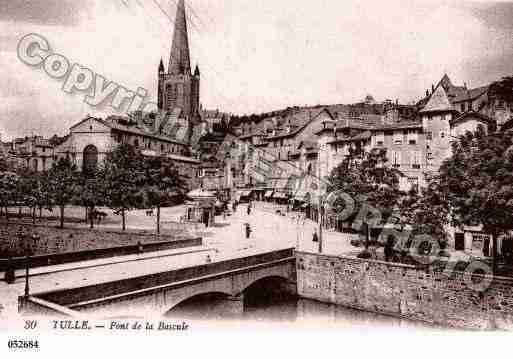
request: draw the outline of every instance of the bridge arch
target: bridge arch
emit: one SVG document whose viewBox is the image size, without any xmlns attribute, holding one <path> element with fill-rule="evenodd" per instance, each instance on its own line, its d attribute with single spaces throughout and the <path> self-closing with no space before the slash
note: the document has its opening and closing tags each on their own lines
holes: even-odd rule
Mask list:
<svg viewBox="0 0 513 359">
<path fill-rule="evenodd" d="M 220 292 L 204 292 L 189 297 L 176 304 L 165 313 L 164 314 L 165 317 L 171 317 L 176 316 L 181 318 L 185 317 L 207 319 L 221 319 L 234 313 L 234 312 L 238 314 L 242 309 L 242 303 L 235 303 L 239 300 L 228 293 Z"/>
<path fill-rule="evenodd" d="M 264 275 L 250 283 L 243 289 L 242 294 L 245 308 L 250 307 L 265 305 L 273 302 L 287 300 L 295 297 L 296 291 L 292 289 L 290 279 L 281 275 Z"/>
</svg>

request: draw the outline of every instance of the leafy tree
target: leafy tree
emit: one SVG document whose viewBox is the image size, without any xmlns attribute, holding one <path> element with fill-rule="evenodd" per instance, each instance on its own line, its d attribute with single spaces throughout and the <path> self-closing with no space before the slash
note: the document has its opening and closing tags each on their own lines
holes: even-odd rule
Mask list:
<svg viewBox="0 0 513 359">
<path fill-rule="evenodd" d="M 122 230 L 126 231 L 126 212 L 140 206 L 144 199 L 144 195 L 141 189 L 144 184 L 144 172 L 142 164 L 142 154 L 129 144 L 121 144 L 114 149 L 108 156 L 105 165 L 105 192 L 109 208 L 113 209 L 115 214 L 121 214 L 122 218 Z"/>
<path fill-rule="evenodd" d="M 399 170 L 389 165 L 385 149 L 373 149 L 369 151 L 365 151 L 360 148 L 350 148 L 349 154 L 331 173 L 328 177 L 328 193 L 336 191 L 341 191 L 350 196 L 355 201 L 355 209 L 353 215 L 355 215 L 365 206 L 370 206 L 378 210 L 383 220 L 386 221 L 397 208 L 404 193 L 399 190 L 399 180 L 401 173 Z M 335 210 L 338 212 L 344 211 L 346 203 L 337 204 L 335 201 Z M 367 216 L 361 220 L 370 224 L 372 219 Z M 366 250 L 368 246 L 368 242 L 366 240 Z M 373 217 L 372 222 L 378 218 Z M 367 226 L 364 231 L 368 231 Z M 369 213 L 373 215 L 376 213 Z"/>
<path fill-rule="evenodd" d="M 184 194 L 187 189 L 187 186 L 184 178 L 179 173 L 178 169 L 174 166 L 172 161 L 164 157 L 156 157 L 152 158 L 148 158 L 144 163 L 145 177 L 144 182 L 144 191 L 147 202 L 150 207 L 157 207 L 157 226 L 156 231 L 158 235 L 160 232 L 160 217 L 161 207 L 166 203 L 170 201 L 175 197 Z"/>
<path fill-rule="evenodd" d="M 447 244 L 447 235 L 446 230 L 447 226 L 450 222 L 450 208 L 446 198 L 441 188 L 440 177 L 436 174 L 430 174 L 426 177 L 427 187 L 423 188 L 418 191 L 414 189 L 410 190 L 400 201 L 400 223 L 404 225 L 408 225 L 411 230 L 410 235 L 414 236 L 423 235 L 427 235 L 437 241 L 441 249 L 444 250 Z"/>
<path fill-rule="evenodd" d="M 441 196 L 447 199 L 451 209 L 451 217 L 453 224 L 457 226 L 481 224 L 484 232 L 492 235 L 493 253 L 493 267 L 496 271 L 497 245 L 497 238 L 513 230 L 513 166 L 513 132 L 487 134 L 483 128 L 479 127 L 475 133 L 468 132 L 452 144 L 452 156 L 443 163 L 439 171 L 439 180 Z"/>
<path fill-rule="evenodd" d="M 64 228 L 64 211 L 66 206 L 70 204 L 75 195 L 77 189 L 76 185 L 77 173 L 76 169 L 69 159 L 60 159 L 51 169 L 48 174 L 48 188 L 52 199 L 52 203 L 58 206 L 60 210 L 60 228 Z"/>
<path fill-rule="evenodd" d="M 9 168 L 7 158 L 0 148 L 0 173 L 7 172 Z M 2 145 L 0 142 L 0 146 Z"/>
<path fill-rule="evenodd" d="M 500 80 L 495 82 L 491 84 L 489 92 L 489 98 L 496 98 L 500 100 L 504 101 L 508 103 L 513 103 L 513 76 L 508 76 L 510 77 L 505 77 Z"/>
<path fill-rule="evenodd" d="M 39 173 L 31 170 L 25 169 L 20 175 L 18 190 L 19 192 L 18 196 L 20 199 L 20 203 L 31 209 L 31 215 L 33 223 L 35 223 L 36 217 L 36 210 L 39 209 L 40 217 L 42 216 L 42 209 L 45 208 L 51 210 L 52 199 L 50 194 L 49 179 L 47 172 Z"/>
<path fill-rule="evenodd" d="M 7 221 L 9 218 L 9 214 L 8 207 L 14 203 L 15 199 L 15 195 L 19 178 L 17 174 L 12 172 L 0 172 L 0 206 L 4 209 L 4 213 Z"/>
<path fill-rule="evenodd" d="M 78 178 L 78 190 L 75 198 L 78 204 L 82 206 L 86 209 L 86 219 L 89 220 L 90 228 L 94 228 L 94 212 L 97 207 L 105 203 L 106 194 L 105 181 L 105 172 L 102 167 L 95 169 L 90 169 L 89 172 L 82 172 Z"/>
</svg>

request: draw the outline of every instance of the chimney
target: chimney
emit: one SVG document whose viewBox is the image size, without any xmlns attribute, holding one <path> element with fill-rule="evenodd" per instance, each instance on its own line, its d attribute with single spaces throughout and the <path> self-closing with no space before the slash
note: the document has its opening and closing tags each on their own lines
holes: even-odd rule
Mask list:
<svg viewBox="0 0 513 359">
<path fill-rule="evenodd" d="M 434 85 L 432 83 L 431 92 L 433 93 L 435 89 Z"/>
</svg>

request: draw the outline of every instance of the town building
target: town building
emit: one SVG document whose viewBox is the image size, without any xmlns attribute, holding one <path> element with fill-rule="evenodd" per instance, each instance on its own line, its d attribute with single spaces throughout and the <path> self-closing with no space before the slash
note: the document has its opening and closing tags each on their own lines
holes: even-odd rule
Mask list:
<svg viewBox="0 0 513 359">
<path fill-rule="evenodd" d="M 55 159 L 66 158 L 72 161 L 79 170 L 83 170 L 96 167 L 107 158 L 107 154 L 120 144 L 129 144 L 140 150 L 145 157 L 162 156 L 172 159 L 182 175 L 186 176 L 195 182 L 198 177 L 200 161 L 189 156 L 189 148 L 188 144 L 152 131 L 144 123 L 132 121 L 129 117 L 111 116 L 106 119 L 87 117 L 70 128 L 70 132 L 65 141 L 54 149 Z"/>
</svg>

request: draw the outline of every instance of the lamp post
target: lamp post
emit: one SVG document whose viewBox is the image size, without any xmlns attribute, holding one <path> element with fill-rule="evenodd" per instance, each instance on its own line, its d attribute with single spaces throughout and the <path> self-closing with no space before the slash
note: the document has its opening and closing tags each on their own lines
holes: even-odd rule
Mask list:
<svg viewBox="0 0 513 359">
<path fill-rule="evenodd" d="M 20 227 L 19 233 L 21 238 L 19 239 L 24 238 L 25 249 L 26 253 L 26 264 L 25 268 L 26 272 L 25 277 L 25 291 L 24 295 L 27 299 L 29 295 L 29 276 L 30 258 L 32 254 L 33 249 L 39 240 L 38 236 L 34 234 L 31 235 L 29 240 L 27 235 L 24 235 L 21 228 Z"/>
<path fill-rule="evenodd" d="M 321 254 L 323 250 L 323 202 L 322 196 L 319 196 L 318 212 L 319 224 L 319 237 L 318 235 L 319 253 Z"/>
</svg>

